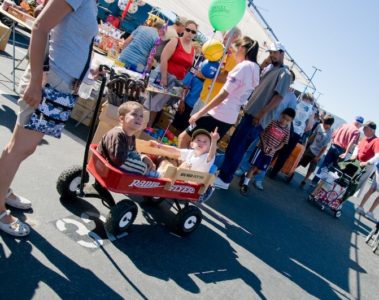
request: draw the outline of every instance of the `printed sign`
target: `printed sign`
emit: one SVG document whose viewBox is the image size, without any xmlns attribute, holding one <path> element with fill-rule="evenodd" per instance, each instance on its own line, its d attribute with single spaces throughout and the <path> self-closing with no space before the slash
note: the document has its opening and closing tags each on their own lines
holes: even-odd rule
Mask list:
<svg viewBox="0 0 379 300">
<path fill-rule="evenodd" d="M 106 218 L 103 216 L 93 212 L 83 212 L 80 217 L 74 215 L 60 219 L 55 221 L 55 225 L 58 230 L 66 235 L 80 245 L 88 250 L 93 251 L 105 245 L 110 242 L 112 242 L 127 235 L 127 233 L 124 233 L 118 236 L 115 236 L 105 230 L 104 225 Z"/>
<path fill-rule="evenodd" d="M 145 189 L 159 188 L 163 188 L 164 186 L 159 182 L 146 180 L 142 180 L 134 179 L 130 185 L 128 186 L 131 187 L 135 187 Z M 174 192 L 178 192 L 190 194 L 194 194 L 196 189 L 190 186 L 182 185 L 172 185 L 169 190 Z"/>
</svg>

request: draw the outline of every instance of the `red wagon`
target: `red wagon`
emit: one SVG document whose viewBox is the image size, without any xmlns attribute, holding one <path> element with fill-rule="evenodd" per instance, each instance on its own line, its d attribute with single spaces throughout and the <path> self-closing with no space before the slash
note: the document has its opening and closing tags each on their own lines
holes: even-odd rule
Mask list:
<svg viewBox="0 0 379 300">
<path fill-rule="evenodd" d="M 83 165 L 73 167 L 61 173 L 57 183 L 57 190 L 63 199 L 72 199 L 78 197 L 96 197 L 101 199 L 104 205 L 110 208 L 104 227 L 113 234 L 118 234 L 128 229 L 137 216 L 138 210 L 136 203 L 129 199 L 116 202 L 110 192 L 118 193 L 133 196 L 143 196 L 146 201 L 157 204 L 165 199 L 170 201 L 177 211 L 175 225 L 177 233 L 181 235 L 187 235 L 196 230 L 202 219 L 201 210 L 193 203 L 203 202 L 209 198 L 214 190 L 213 183 L 215 176 L 210 174 L 170 167 L 162 178 L 156 178 L 126 173 L 113 166 L 102 157 L 96 150 L 96 144 L 91 144 L 95 125 L 95 119 L 93 119 L 90 126 L 90 130 L 85 151 Z M 157 149 L 149 148 L 146 141 L 137 140 L 137 150 L 149 154 L 156 154 Z M 89 183 L 89 173 L 96 179 L 93 185 L 95 192 L 85 192 L 84 187 Z M 97 116 L 106 79 L 103 79 L 94 115 Z M 93 152 L 88 162 L 89 151 Z"/>
</svg>

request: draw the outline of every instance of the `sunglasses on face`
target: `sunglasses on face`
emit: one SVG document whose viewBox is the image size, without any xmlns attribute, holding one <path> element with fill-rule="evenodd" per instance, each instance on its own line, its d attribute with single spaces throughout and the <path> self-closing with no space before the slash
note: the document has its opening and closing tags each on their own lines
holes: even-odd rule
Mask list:
<svg viewBox="0 0 379 300">
<path fill-rule="evenodd" d="M 197 34 L 197 31 L 193 30 L 192 30 L 189 28 L 185 28 L 185 31 L 189 33 L 192 33 L 193 35 Z"/>
</svg>

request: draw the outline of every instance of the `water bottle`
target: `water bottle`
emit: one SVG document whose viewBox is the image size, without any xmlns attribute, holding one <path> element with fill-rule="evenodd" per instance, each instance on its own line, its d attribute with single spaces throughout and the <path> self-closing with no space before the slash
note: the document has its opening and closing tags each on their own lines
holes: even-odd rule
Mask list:
<svg viewBox="0 0 379 300">
<path fill-rule="evenodd" d="M 88 78 L 87 78 L 82 81 L 78 91 L 78 95 L 82 98 L 84 99 L 88 99 L 92 96 L 91 95 L 94 85 L 95 81 Z"/>
</svg>

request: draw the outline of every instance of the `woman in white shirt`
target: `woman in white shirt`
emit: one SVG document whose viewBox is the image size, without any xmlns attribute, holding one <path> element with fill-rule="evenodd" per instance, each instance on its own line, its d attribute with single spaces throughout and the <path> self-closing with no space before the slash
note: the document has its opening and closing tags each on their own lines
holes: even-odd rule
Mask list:
<svg viewBox="0 0 379 300">
<path fill-rule="evenodd" d="M 234 68 L 228 75 L 227 80 L 220 92 L 199 111 L 192 116 L 189 121 L 190 125 L 180 136 L 180 145 L 185 147 L 190 141 L 192 132 L 197 129 L 204 129 L 211 132 L 217 127 L 221 139 L 225 135 L 232 125 L 236 123 L 241 108 L 247 101 L 254 89 L 259 84 L 260 72 L 260 68 L 257 62 L 257 56 L 259 48 L 258 42 L 246 36 L 236 43 L 237 49 L 236 56 L 237 64 Z"/>
</svg>

